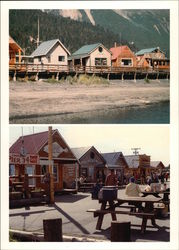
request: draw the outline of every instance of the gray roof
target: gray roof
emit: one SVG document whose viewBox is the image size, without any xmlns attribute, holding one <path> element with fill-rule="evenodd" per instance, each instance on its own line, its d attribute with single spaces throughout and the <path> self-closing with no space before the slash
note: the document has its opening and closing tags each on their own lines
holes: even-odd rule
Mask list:
<svg viewBox="0 0 179 250">
<path fill-rule="evenodd" d="M 138 168 L 139 166 L 139 155 L 127 155 L 129 156 L 124 156 L 127 163 L 130 169 L 131 168 Z"/>
<path fill-rule="evenodd" d="M 150 164 L 151 167 L 157 167 L 160 163 L 163 164 L 161 161 L 151 161 Z"/>
<path fill-rule="evenodd" d="M 159 50 L 162 52 L 159 47 L 153 47 L 155 48 L 151 48 L 143 49 L 137 52 L 136 53 L 137 57 L 139 55 L 143 55 L 147 53 L 151 53 L 156 51 Z"/>
<path fill-rule="evenodd" d="M 123 156 L 122 152 L 114 152 L 110 153 L 102 153 L 103 158 L 106 160 L 107 165 L 111 165 L 115 166 L 113 165 L 118 165 L 117 162 L 119 158 L 120 157 L 122 156 L 123 158 Z"/>
<path fill-rule="evenodd" d="M 72 151 L 78 160 L 92 147 L 90 146 L 88 147 L 83 147 L 75 148 L 71 148 Z"/>
<path fill-rule="evenodd" d="M 59 39 L 56 39 L 47 41 L 41 43 L 37 48 L 31 55 L 33 57 L 42 56 L 47 54 L 53 47 L 57 42 L 61 45 L 66 52 L 70 55 L 70 53 L 61 42 Z"/>
</svg>

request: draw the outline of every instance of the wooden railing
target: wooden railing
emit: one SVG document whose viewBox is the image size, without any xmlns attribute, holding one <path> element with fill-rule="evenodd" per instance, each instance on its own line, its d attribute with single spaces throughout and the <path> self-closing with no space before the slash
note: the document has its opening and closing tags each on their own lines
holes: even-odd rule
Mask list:
<svg viewBox="0 0 179 250">
<path fill-rule="evenodd" d="M 102 66 L 83 66 L 77 65 L 73 66 L 69 65 L 46 64 L 38 64 L 28 63 L 24 64 L 20 63 L 21 64 L 15 63 L 17 64 L 10 64 L 9 67 L 9 71 L 18 72 L 27 72 L 31 73 L 46 72 L 50 73 L 50 72 L 54 73 L 63 72 L 70 73 L 68 72 L 83 73 L 123 73 L 127 72 L 132 73 L 168 73 L 170 72 L 170 68 L 169 66 L 161 67 L 156 67 L 152 68 L 146 67 L 122 67 Z"/>
</svg>

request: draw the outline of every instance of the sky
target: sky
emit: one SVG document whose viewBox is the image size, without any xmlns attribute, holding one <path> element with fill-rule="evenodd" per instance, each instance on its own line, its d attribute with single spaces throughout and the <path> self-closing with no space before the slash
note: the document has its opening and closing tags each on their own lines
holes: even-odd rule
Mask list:
<svg viewBox="0 0 179 250">
<path fill-rule="evenodd" d="M 170 152 L 170 148 L 169 127 L 165 125 L 63 125 L 57 126 L 55 125 L 51 127 L 54 129 L 58 129 L 60 133 L 67 143 L 71 148 L 76 147 L 94 146 L 98 151 L 103 153 L 108 152 L 116 152 L 121 151 L 125 155 L 132 155 L 134 151 L 130 148 L 140 148 L 139 153 L 144 154 L 150 155 L 152 161 L 162 161 L 166 167 L 170 162 L 169 156 Z M 11 125 L 9 129 L 9 146 L 11 146 L 20 136 L 29 134 L 36 133 L 48 130 L 48 126 L 41 126 L 37 125 L 33 126 L 19 126 Z"/>
</svg>

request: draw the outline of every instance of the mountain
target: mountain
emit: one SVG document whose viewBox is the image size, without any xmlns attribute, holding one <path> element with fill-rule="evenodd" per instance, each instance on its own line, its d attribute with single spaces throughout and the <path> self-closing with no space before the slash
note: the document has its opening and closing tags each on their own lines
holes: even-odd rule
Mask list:
<svg viewBox="0 0 179 250">
<path fill-rule="evenodd" d="M 169 10 L 165 9 L 152 9 L 147 10 L 143 9 L 139 10 L 135 9 L 127 10 L 116 10 L 106 9 L 102 10 L 98 9 L 94 10 L 71 10 L 43 10 L 54 15 L 58 15 L 75 20 L 82 22 L 86 22 L 90 23 L 94 26 L 98 26 L 102 27 L 111 31 L 119 36 L 119 40 L 116 42 L 120 43 L 122 39 L 127 41 L 131 44 L 135 45 L 136 48 L 141 49 L 151 47 L 155 47 L 159 46 L 169 57 L 169 45 L 170 33 Z"/>
<path fill-rule="evenodd" d="M 21 47 L 21 48 L 25 48 L 27 55 L 31 54 L 36 47 L 36 43 L 32 43 L 32 38 L 37 39 L 38 30 L 37 25 L 39 18 L 40 33 L 40 41 L 50 40 L 59 38 L 68 50 L 72 53 L 83 45 L 97 43 L 101 42 L 105 46 L 108 48 L 112 47 L 116 41 L 119 41 L 119 35 L 108 29 L 101 26 L 92 24 L 92 18 L 91 20 L 86 17 L 90 18 L 90 14 L 88 12 L 82 11 L 81 12 L 83 22 L 79 22 L 80 15 L 75 17 L 74 13 L 73 19 L 64 17 L 61 15 L 59 15 L 59 11 L 55 10 L 54 11 L 34 10 L 9 10 L 9 33 Z M 130 45 L 126 40 L 122 39 L 121 43 Z M 135 47 L 131 45 L 131 48 L 135 48 Z"/>
</svg>

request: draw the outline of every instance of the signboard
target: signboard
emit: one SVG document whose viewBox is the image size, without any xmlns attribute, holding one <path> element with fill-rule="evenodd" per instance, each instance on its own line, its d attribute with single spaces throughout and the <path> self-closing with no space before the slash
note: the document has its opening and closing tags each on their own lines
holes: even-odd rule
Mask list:
<svg viewBox="0 0 179 250">
<path fill-rule="evenodd" d="M 10 152 L 9 157 L 9 163 L 12 164 L 30 165 L 35 165 L 39 164 L 39 156 L 37 155 L 33 155 L 27 154 L 26 156 L 22 156 L 19 154 L 11 154 Z"/>
<path fill-rule="evenodd" d="M 58 157 L 61 153 L 66 152 L 68 152 L 68 150 L 66 147 L 65 149 L 60 146 L 57 142 L 54 142 L 52 145 L 52 153 L 53 157 Z M 44 150 L 47 154 L 48 152 L 48 146 L 47 144 L 44 148 Z"/>
</svg>

